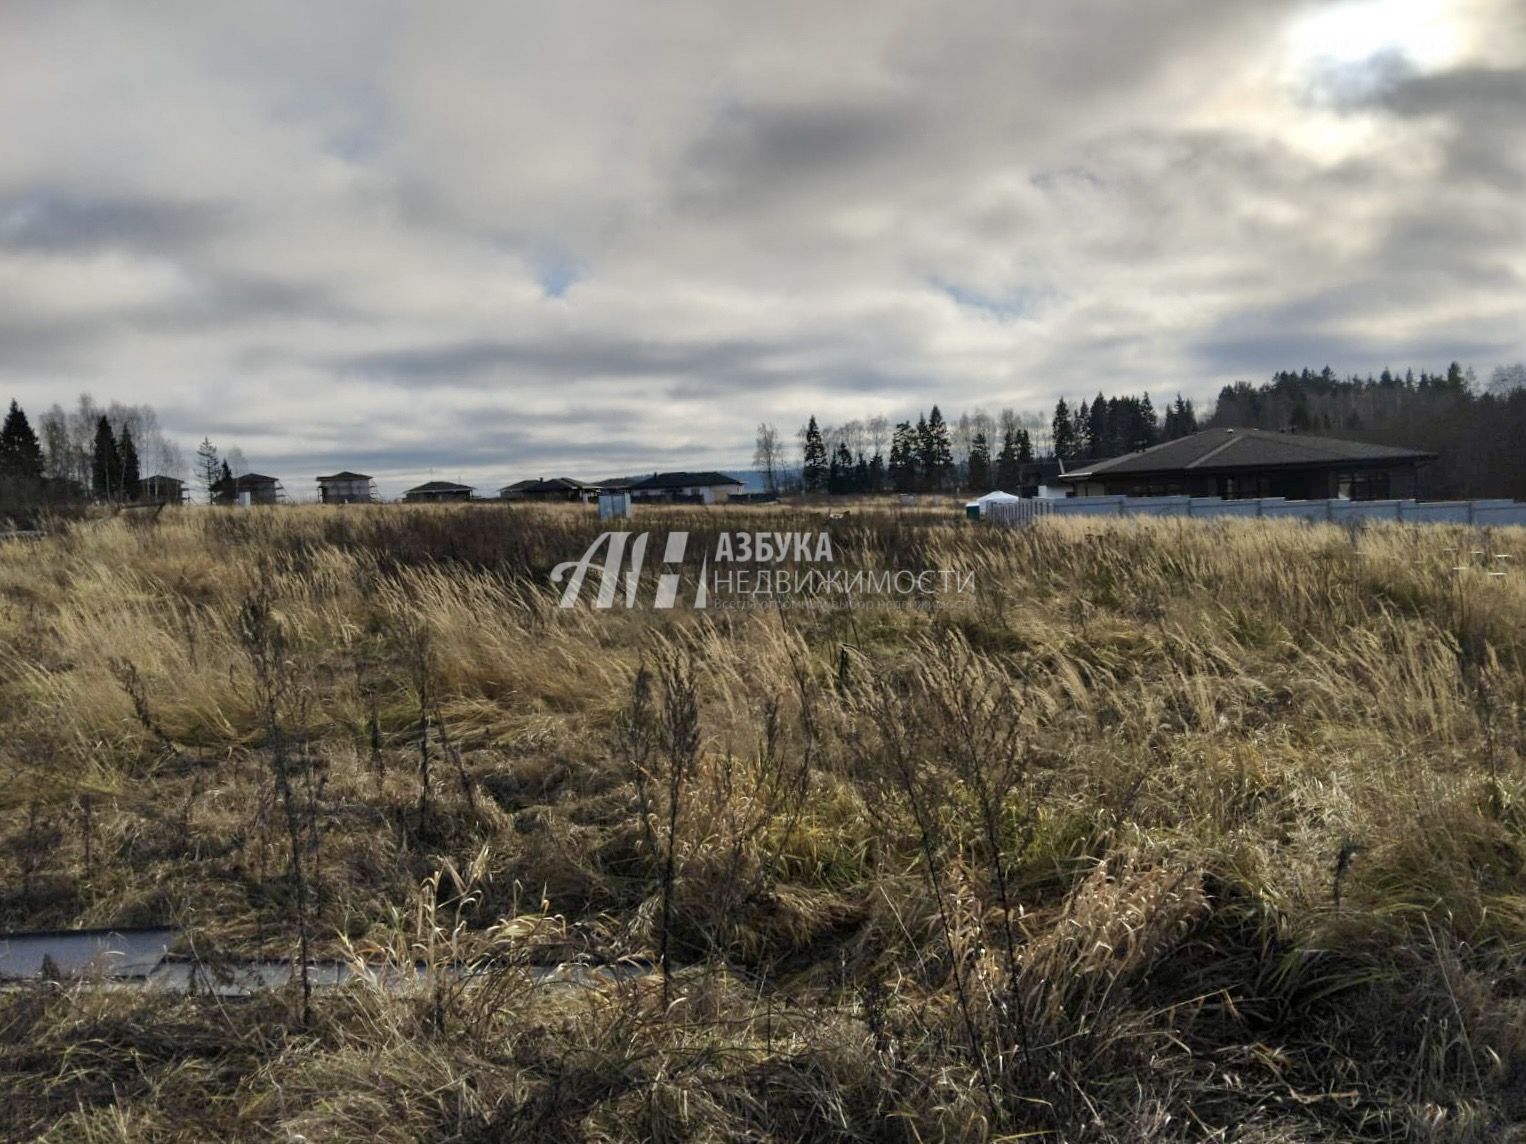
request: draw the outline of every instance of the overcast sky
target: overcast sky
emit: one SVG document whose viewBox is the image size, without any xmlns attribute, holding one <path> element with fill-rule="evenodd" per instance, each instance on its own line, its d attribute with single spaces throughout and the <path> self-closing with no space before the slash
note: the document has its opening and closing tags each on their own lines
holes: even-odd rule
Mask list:
<svg viewBox="0 0 1526 1144">
<path fill-rule="evenodd" d="M 1468 363 L 1480 373 L 1526 357 L 1526 4 L 1519 0 L 1374 0 L 1336 5 L 1243 0 L 970 0 L 957 3 L 548 0 L 538 3 L 90 3 L 2 0 L 0 29 L 0 390 L 36 414 L 87 389 L 99 402 L 150 403 L 188 452 L 205 434 L 305 495 L 315 474 L 344 467 L 374 473 L 388 493 L 434 475 L 494 488 L 516 478 L 749 465 L 756 423 L 913 415 L 936 401 L 947 411 L 1050 408 L 1056 397 L 1149 390 L 1158 405 L 1179 391 L 1208 404 L 1223 383 L 1308 364 L 1344 372 Z"/>
</svg>

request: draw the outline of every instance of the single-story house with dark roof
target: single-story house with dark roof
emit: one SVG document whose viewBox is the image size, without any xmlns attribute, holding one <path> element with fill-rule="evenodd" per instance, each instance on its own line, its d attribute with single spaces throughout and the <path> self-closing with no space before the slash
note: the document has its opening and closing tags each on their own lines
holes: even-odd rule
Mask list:
<svg viewBox="0 0 1526 1144">
<path fill-rule="evenodd" d="M 335 474 L 317 477 L 320 502 L 326 504 L 369 503 L 376 499 L 373 480 L 370 476 L 347 471 L 342 471 Z"/>
<path fill-rule="evenodd" d="M 1298 500 L 1340 498 L 1363 500 L 1416 498 L 1420 490 L 1419 468 L 1435 459 L 1436 455 L 1418 450 L 1332 439 L 1299 433 L 1217 427 L 1108 460 L 1083 463 L 1056 478 L 1070 487 L 1074 495 L 1169 495 L 1214 496 L 1230 499 L 1277 497 Z"/>
<path fill-rule="evenodd" d="M 438 481 L 430 481 L 405 491 L 404 501 L 418 503 L 459 502 L 470 500 L 474 487 L 452 482 Z"/>
<path fill-rule="evenodd" d="M 277 504 L 281 496 L 281 486 L 277 478 L 254 473 L 246 473 L 235 478 L 233 482 L 234 502 L 239 503 L 246 503 L 258 505 Z"/>
<path fill-rule="evenodd" d="M 556 501 L 578 501 L 597 492 L 597 487 L 571 478 L 557 477 L 546 479 L 522 480 L 499 489 L 499 498 L 505 500 Z"/>
<path fill-rule="evenodd" d="M 623 486 L 631 495 L 633 500 L 707 504 L 724 503 L 734 494 L 744 491 L 745 483 L 726 474 L 714 471 L 659 473 Z"/>
</svg>

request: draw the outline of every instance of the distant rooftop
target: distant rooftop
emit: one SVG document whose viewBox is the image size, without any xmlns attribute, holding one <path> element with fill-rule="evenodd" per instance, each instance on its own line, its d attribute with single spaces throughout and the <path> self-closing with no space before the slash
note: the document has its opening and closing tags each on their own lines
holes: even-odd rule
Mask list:
<svg viewBox="0 0 1526 1144">
<path fill-rule="evenodd" d="M 1432 459 L 1434 454 L 1412 449 L 1332 439 L 1298 433 L 1239 428 L 1214 428 L 1107 460 L 1089 463 L 1063 474 L 1062 480 L 1075 481 L 1098 475 L 1131 474 L 1307 465 L 1356 464 L 1373 462 Z"/>
<path fill-rule="evenodd" d="M 372 479 L 369 475 L 356 473 L 348 471 L 342 471 L 335 474 L 317 477 L 316 480 L 320 482 L 337 481 L 368 481 Z"/>
<path fill-rule="evenodd" d="M 679 472 L 656 473 L 644 479 L 640 479 L 628 484 L 613 486 L 635 489 L 663 489 L 728 485 L 743 487 L 743 482 L 724 473 L 713 471 Z"/>
<path fill-rule="evenodd" d="M 407 490 L 408 493 L 457 491 L 470 491 L 475 487 L 453 482 L 436 480 L 427 482 Z"/>
</svg>

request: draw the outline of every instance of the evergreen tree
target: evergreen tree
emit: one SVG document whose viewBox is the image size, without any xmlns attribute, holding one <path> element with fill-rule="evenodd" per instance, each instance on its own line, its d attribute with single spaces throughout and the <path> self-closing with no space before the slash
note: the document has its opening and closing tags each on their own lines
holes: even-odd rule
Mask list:
<svg viewBox="0 0 1526 1144">
<path fill-rule="evenodd" d="M 13 398 L 0 431 L 0 478 L 33 480 L 42 478 L 44 462 L 40 444 L 24 412 Z"/>
<path fill-rule="evenodd" d="M 139 459 L 130 426 L 124 425 L 118 441 L 119 485 L 123 499 L 133 500 L 137 498 L 141 474 Z"/>
<path fill-rule="evenodd" d="M 827 492 L 836 495 L 842 495 L 853 491 L 854 461 L 848 446 L 840 441 L 830 457 L 827 486 Z"/>
<path fill-rule="evenodd" d="M 1084 401 L 1078 419 L 1084 424 L 1083 435 L 1077 443 L 1083 454 L 1093 458 L 1115 455 L 1122 450 L 1115 448 L 1115 417 L 1111 416 L 1116 410 L 1116 403 L 1110 404 L 1100 391 L 1088 409 Z"/>
<path fill-rule="evenodd" d="M 196 452 L 196 474 L 206 494 L 208 504 L 216 504 L 216 491 L 222 468 L 217 448 L 205 437 Z"/>
<path fill-rule="evenodd" d="M 991 461 L 988 441 L 984 433 L 977 432 L 972 439 L 968 465 L 968 486 L 978 493 L 989 491 L 991 478 Z"/>
<path fill-rule="evenodd" d="M 935 403 L 925 422 L 924 449 L 922 459 L 926 484 L 930 490 L 939 490 L 947 486 L 952 479 L 954 466 L 949 431 L 939 408 Z"/>
<path fill-rule="evenodd" d="M 1002 445 L 996 460 L 995 483 L 997 488 L 1010 493 L 1016 491 L 1020 486 L 1020 465 L 1018 453 L 1017 430 L 1010 427 L 1003 432 Z"/>
<path fill-rule="evenodd" d="M 815 417 L 811 416 L 804 433 L 802 474 L 805 492 L 819 492 L 826 486 L 829 466 L 827 452 Z"/>
<path fill-rule="evenodd" d="M 1167 409 L 1162 437 L 1166 440 L 1172 440 L 1189 435 L 1198 431 L 1197 421 L 1192 403 L 1185 400 L 1179 392 L 1174 403 Z"/>
<path fill-rule="evenodd" d="M 1077 445 L 1075 429 L 1068 406 L 1063 397 L 1057 401 L 1052 422 L 1052 446 L 1055 456 L 1062 461 L 1069 461 L 1075 458 Z"/>
<path fill-rule="evenodd" d="M 115 499 L 121 495 L 121 466 L 116 439 L 106 415 L 100 415 L 97 420 L 92 451 L 92 490 L 96 497 L 106 500 Z"/>
<path fill-rule="evenodd" d="M 916 487 L 921 490 L 930 490 L 933 486 L 933 471 L 932 464 L 934 448 L 930 435 L 926 416 L 920 413 L 915 431 L 915 451 Z"/>
<path fill-rule="evenodd" d="M 224 459 L 220 464 L 218 474 L 209 487 L 209 503 L 216 505 L 232 505 L 236 499 L 235 479 L 228 462 Z"/>
<path fill-rule="evenodd" d="M 1016 438 L 1018 454 L 1017 458 L 1020 464 L 1027 464 L 1034 461 L 1034 451 L 1031 436 L 1026 428 L 1018 427 L 1016 431 Z"/>
<path fill-rule="evenodd" d="M 914 491 L 919 484 L 917 469 L 917 449 L 918 443 L 916 431 L 908 421 L 901 421 L 896 426 L 893 433 L 887 476 L 894 491 L 901 493 Z"/>
<path fill-rule="evenodd" d="M 869 462 L 867 478 L 867 490 L 877 493 L 884 491 L 886 484 L 886 468 L 885 461 L 881 453 L 876 450 Z"/>
</svg>

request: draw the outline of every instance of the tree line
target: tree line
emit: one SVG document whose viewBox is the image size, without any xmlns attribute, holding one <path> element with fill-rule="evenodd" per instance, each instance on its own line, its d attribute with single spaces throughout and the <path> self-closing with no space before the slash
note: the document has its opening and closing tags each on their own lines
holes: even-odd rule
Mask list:
<svg viewBox="0 0 1526 1144">
<path fill-rule="evenodd" d="M 54 448 L 46 449 L 24 411 L 13 398 L 0 429 L 0 474 L 11 490 L 51 491 L 55 494 L 74 492 L 82 495 L 86 489 L 98 500 L 135 500 L 140 480 L 140 459 L 131 424 L 124 423 L 118 432 L 104 413 L 96 418 L 88 450 L 80 448 L 77 455 L 66 434 L 58 435 L 58 423 L 43 419 L 45 437 Z"/>
<path fill-rule="evenodd" d="M 115 402 L 102 408 L 86 393 L 70 412 L 55 403 L 33 423 L 18 402 L 12 398 L 0 429 L 0 516 L 41 505 L 85 502 L 132 502 L 142 499 L 142 479 L 153 475 L 184 481 L 187 467 L 179 446 L 163 434 L 155 411 L 149 405 L 125 405 Z M 197 454 L 196 472 L 206 504 L 232 503 L 236 476 L 248 470 L 241 451 L 235 445 L 224 457 L 205 439 Z M 205 462 L 208 449 L 213 454 L 210 468 Z"/>
<path fill-rule="evenodd" d="M 1160 419 L 1148 395 L 1109 398 L 1101 394 L 1074 407 L 1061 397 L 1049 419 L 1008 409 L 993 417 L 981 409 L 950 422 L 936 404 L 929 412 L 892 424 L 883 416 L 824 427 L 813 414 L 798 432 L 798 468 L 792 466 L 782 435 L 768 422 L 758 425 L 753 464 L 771 491 L 843 494 L 1003 490 L 1013 492 L 1037 481 L 1031 466 L 1037 461 L 1076 462 L 1120 454 L 1198 431 L 1194 404 L 1178 395 Z"/>
<path fill-rule="evenodd" d="M 1379 374 L 1338 376 L 1329 368 L 1279 371 L 1259 386 L 1242 380 L 1222 388 L 1209 426 L 1292 430 L 1372 443 L 1415 448 L 1437 454 L 1437 460 L 1422 471 L 1422 491 L 1428 499 L 1503 497 L 1526 499 L 1526 363 L 1496 367 L 1486 384 L 1454 361 L 1442 372 L 1385 369 Z"/>
</svg>

